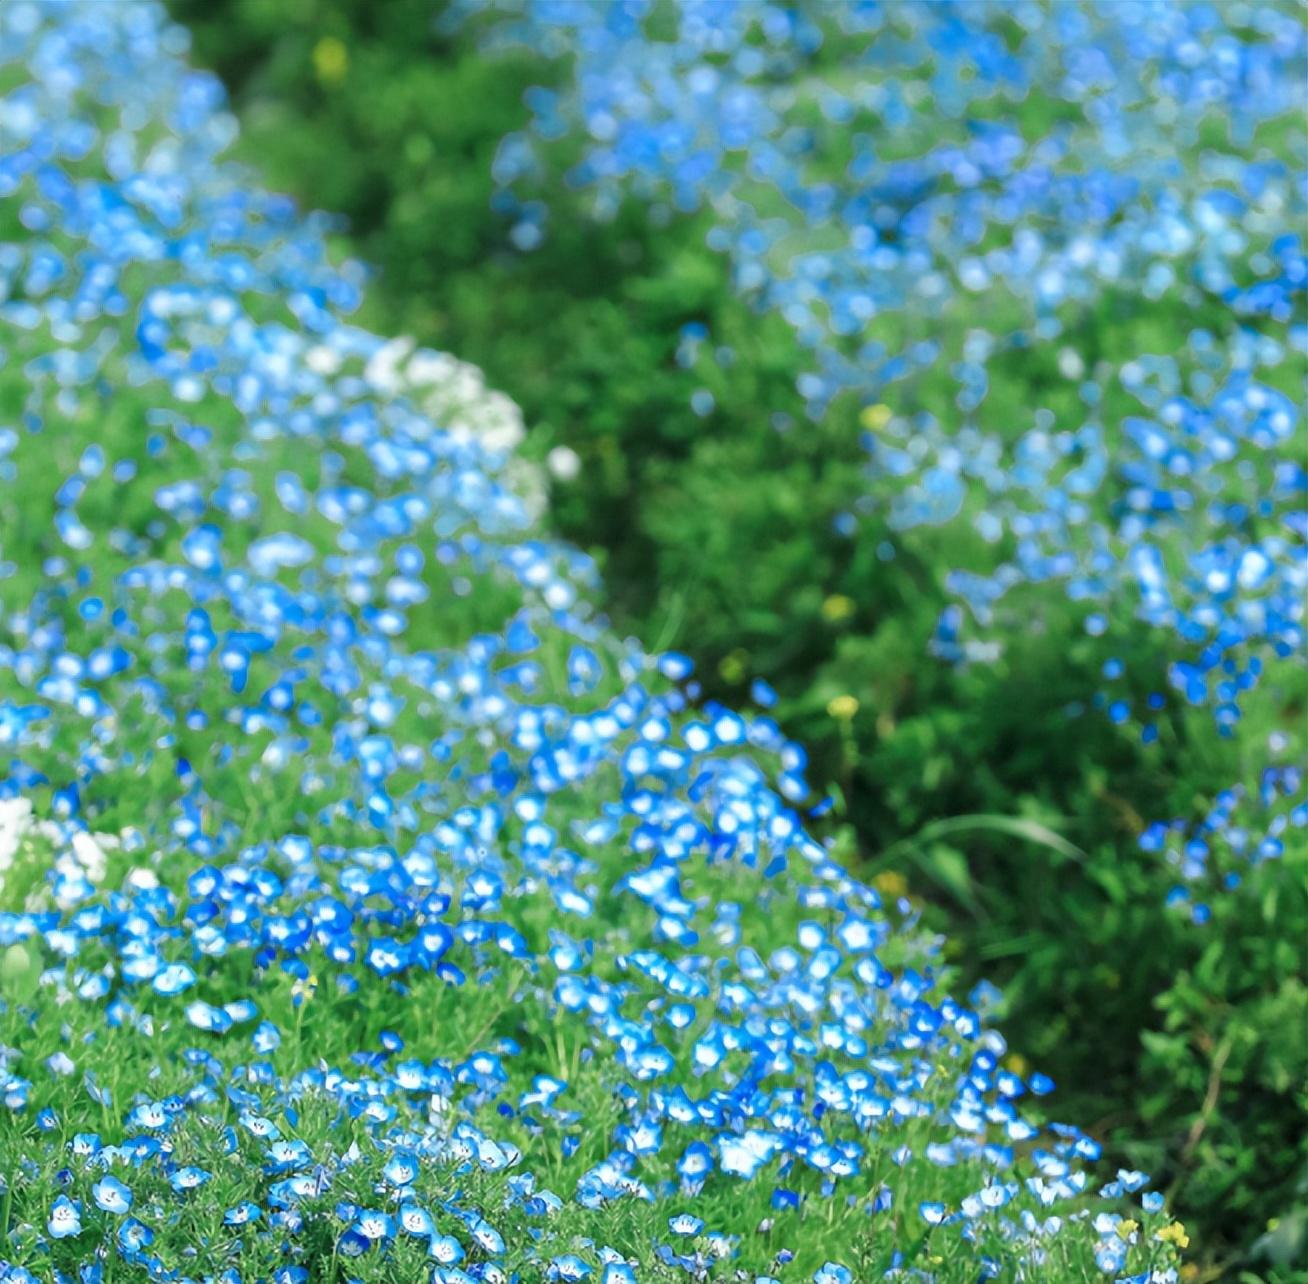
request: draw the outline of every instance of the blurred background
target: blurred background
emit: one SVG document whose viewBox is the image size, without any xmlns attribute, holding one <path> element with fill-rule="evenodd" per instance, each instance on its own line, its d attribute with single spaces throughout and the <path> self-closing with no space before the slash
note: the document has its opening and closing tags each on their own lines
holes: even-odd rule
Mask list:
<svg viewBox="0 0 1308 1284">
<path fill-rule="evenodd" d="M 339 215 L 338 250 L 377 269 L 365 323 L 473 361 L 520 407 L 555 529 L 601 562 L 613 621 L 648 645 L 691 655 L 707 695 L 766 706 L 807 749 L 832 801 L 813 816 L 890 895 L 908 893 L 947 936 L 961 990 L 993 980 L 1006 1037 L 1059 1083 L 1058 1110 L 1102 1139 L 1117 1162 L 1161 1177 L 1196 1244 L 1192 1278 L 1305 1279 L 1308 871 L 1303 842 L 1303 652 L 1304 128 L 1303 8 L 1293 5 L 833 5 L 624 4 L 450 5 L 424 0 L 170 0 L 199 64 L 218 72 L 242 121 L 241 155 L 300 203 Z"/>
</svg>

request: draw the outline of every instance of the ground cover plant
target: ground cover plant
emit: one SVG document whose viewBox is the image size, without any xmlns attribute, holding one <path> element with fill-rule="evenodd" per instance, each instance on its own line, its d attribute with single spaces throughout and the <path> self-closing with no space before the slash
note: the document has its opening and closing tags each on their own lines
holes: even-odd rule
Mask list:
<svg viewBox="0 0 1308 1284">
<path fill-rule="evenodd" d="M 985 1015 L 991 992 L 952 999 L 940 941 L 903 897 L 886 900 L 845 865 L 805 779 L 805 753 L 771 719 L 701 698 L 687 658 L 620 640 L 602 620 L 592 562 L 540 526 L 530 469 L 491 442 L 514 429 L 513 407 L 455 359 L 351 325 L 363 274 L 327 257 L 320 225 L 221 160 L 237 129 L 215 80 L 184 63 L 185 36 L 150 5 L 14 4 L 0 10 L 4 360 L 0 372 L 0 741 L 6 756 L 0 816 L 0 1279 L 265 1281 L 801 1278 L 831 1284 L 874 1278 L 1174 1281 L 1187 1236 L 1145 1174 L 1103 1166 L 1097 1141 L 1048 1115 L 1049 1079 L 1014 1067 Z"/>
<path fill-rule="evenodd" d="M 835 781 L 846 858 L 896 892 L 905 871 L 967 978 L 1004 981 L 1007 1032 L 1046 1067 L 1118 1158 L 1166 1181 L 1211 1272 L 1274 1272 L 1303 1234 L 1305 1021 L 1302 801 L 1303 355 L 1302 16 L 1289 6 L 955 5 L 304 5 L 294 12 L 241 0 L 221 7 L 177 5 L 241 104 L 248 149 L 298 194 L 349 214 L 356 245 L 381 266 L 370 317 L 475 358 L 527 408 L 527 455 L 575 452 L 550 494 L 554 528 L 604 554 L 608 604 L 639 637 L 693 652 L 708 693 L 740 702 L 751 691 L 813 753 L 815 779 Z"/>
</svg>

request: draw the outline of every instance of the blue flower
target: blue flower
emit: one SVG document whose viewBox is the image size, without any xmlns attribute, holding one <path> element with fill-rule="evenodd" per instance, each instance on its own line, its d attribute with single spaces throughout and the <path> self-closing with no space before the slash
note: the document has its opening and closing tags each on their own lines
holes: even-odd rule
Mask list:
<svg viewBox="0 0 1308 1284">
<path fill-rule="evenodd" d="M 181 1193 L 189 1192 L 197 1189 L 212 1179 L 212 1174 L 195 1166 L 188 1165 L 177 1169 L 169 1175 L 169 1183 L 176 1192 Z"/>
<path fill-rule="evenodd" d="M 391 1215 L 379 1210 L 364 1210 L 357 1214 L 350 1229 L 369 1243 L 394 1237 L 396 1230 L 395 1220 Z"/>
<path fill-rule="evenodd" d="M 92 1193 L 94 1201 L 99 1208 L 112 1213 L 121 1214 L 128 1212 L 132 1205 L 133 1195 L 131 1189 L 112 1175 L 106 1175 L 93 1184 Z"/>
<path fill-rule="evenodd" d="M 47 1229 L 53 1238 L 62 1239 L 81 1234 L 82 1228 L 80 1204 L 61 1195 L 56 1198 L 51 1207 L 47 1222 Z"/>
<path fill-rule="evenodd" d="M 387 1182 L 398 1189 L 410 1186 L 417 1178 L 420 1170 L 416 1156 L 406 1151 L 398 1151 L 387 1160 L 383 1170 L 383 1174 Z"/>
<path fill-rule="evenodd" d="M 553 1280 L 566 1281 L 575 1281 L 585 1279 L 593 1273 L 592 1267 L 587 1264 L 580 1258 L 574 1254 L 566 1254 L 551 1259 L 548 1272 L 548 1277 Z"/>
<path fill-rule="evenodd" d="M 262 1212 L 258 1205 L 250 1201 L 245 1201 L 225 1210 L 223 1216 L 223 1224 L 229 1226 L 242 1226 L 251 1224 L 261 1220 Z"/>
<path fill-rule="evenodd" d="M 438 1263 L 443 1266 L 453 1266 L 464 1259 L 465 1253 L 459 1241 L 450 1235 L 437 1234 L 430 1240 L 429 1255 Z"/>
</svg>

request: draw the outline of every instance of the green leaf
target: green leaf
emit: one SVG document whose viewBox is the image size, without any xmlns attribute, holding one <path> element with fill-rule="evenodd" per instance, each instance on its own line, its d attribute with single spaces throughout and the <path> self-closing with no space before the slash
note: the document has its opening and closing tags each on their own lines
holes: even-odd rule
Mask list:
<svg viewBox="0 0 1308 1284">
<path fill-rule="evenodd" d="M 983 919 L 988 917 L 979 897 L 977 888 L 971 876 L 965 856 L 956 849 L 943 844 L 935 844 L 917 859 L 916 864 L 923 873 L 946 891 L 976 917 Z"/>
<path fill-rule="evenodd" d="M 1085 862 L 1088 858 L 1084 851 L 1048 827 L 1034 820 L 997 814 L 976 813 L 943 819 L 927 824 L 916 833 L 891 845 L 862 872 L 869 877 L 906 862 L 946 891 L 981 922 L 990 919 L 980 896 L 982 890 L 971 876 L 966 856 L 956 848 L 939 840 L 963 833 L 989 831 L 1013 836 L 1053 851 L 1061 858 Z"/>
<path fill-rule="evenodd" d="M 41 969 L 39 957 L 28 949 L 23 943 L 11 945 L 0 957 L 0 991 L 5 997 L 20 1001 L 30 999 L 38 988 Z"/>
</svg>

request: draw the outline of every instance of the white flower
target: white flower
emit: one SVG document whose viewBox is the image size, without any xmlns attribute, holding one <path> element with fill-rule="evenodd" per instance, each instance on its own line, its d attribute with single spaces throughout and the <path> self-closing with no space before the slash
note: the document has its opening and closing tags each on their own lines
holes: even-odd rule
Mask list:
<svg viewBox="0 0 1308 1284">
<path fill-rule="evenodd" d="M 25 798 L 0 799 L 0 872 L 9 867 L 17 851 L 20 841 L 32 825 L 32 805 L 26 797 Z"/>
<path fill-rule="evenodd" d="M 581 460 L 575 451 L 566 446 L 560 445 L 550 450 L 546 460 L 549 471 L 557 479 L 564 482 L 571 482 L 580 474 Z"/>
</svg>

